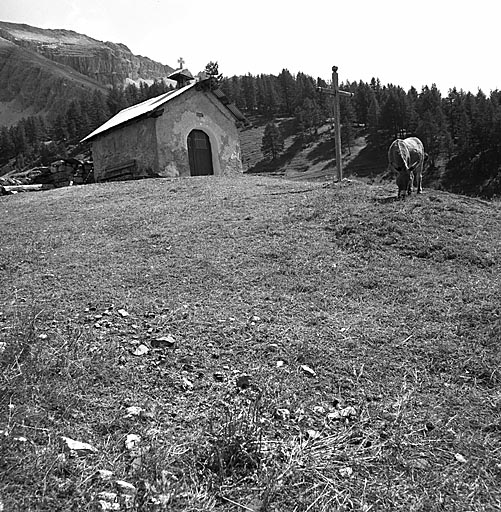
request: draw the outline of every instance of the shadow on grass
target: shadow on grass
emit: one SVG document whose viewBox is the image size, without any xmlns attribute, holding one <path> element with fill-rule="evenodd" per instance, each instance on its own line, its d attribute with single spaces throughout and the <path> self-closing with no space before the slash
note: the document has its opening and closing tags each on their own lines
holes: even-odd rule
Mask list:
<svg viewBox="0 0 501 512">
<path fill-rule="evenodd" d="M 387 168 L 386 152 L 372 145 L 368 145 L 360 151 L 358 155 L 346 165 L 345 169 L 347 174 L 360 176 L 361 177 L 374 179 L 375 177 L 380 176 L 386 172 Z"/>
<path fill-rule="evenodd" d="M 331 160 L 335 159 L 335 146 L 333 140 L 326 140 L 319 143 L 307 154 L 306 158 L 314 164 L 318 163 L 322 161 Z"/>
<path fill-rule="evenodd" d="M 263 159 L 256 163 L 256 164 L 245 171 L 246 174 L 262 173 L 267 172 L 271 173 L 273 172 L 284 171 L 284 167 L 299 153 L 303 150 L 303 143 L 299 140 L 295 140 L 284 153 L 280 155 L 275 159 Z"/>
<path fill-rule="evenodd" d="M 375 203 L 376 202 L 380 204 L 388 204 L 400 201 L 403 200 L 394 195 L 393 196 L 381 197 L 375 199 Z"/>
</svg>

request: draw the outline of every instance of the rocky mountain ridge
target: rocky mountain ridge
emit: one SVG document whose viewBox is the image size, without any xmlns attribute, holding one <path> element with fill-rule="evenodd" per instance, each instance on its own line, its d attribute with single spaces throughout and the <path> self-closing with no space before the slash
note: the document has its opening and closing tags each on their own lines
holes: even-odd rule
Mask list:
<svg viewBox="0 0 501 512">
<path fill-rule="evenodd" d="M 68 100 L 75 99 L 83 91 L 92 91 L 96 89 L 106 92 L 109 87 L 120 85 L 133 81 L 161 79 L 167 76 L 174 68 L 139 55 L 134 55 L 126 45 L 119 43 L 103 42 L 73 31 L 61 29 L 43 29 L 27 25 L 0 21 L 0 126 L 13 124 L 30 115 L 57 113 Z"/>
</svg>

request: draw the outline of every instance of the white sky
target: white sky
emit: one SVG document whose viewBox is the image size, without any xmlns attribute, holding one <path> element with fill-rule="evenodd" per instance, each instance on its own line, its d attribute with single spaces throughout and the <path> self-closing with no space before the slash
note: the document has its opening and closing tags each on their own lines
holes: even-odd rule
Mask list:
<svg viewBox="0 0 501 512">
<path fill-rule="evenodd" d="M 174 67 L 178 66 L 178 58 L 182 56 L 193 75 L 202 70 L 209 61 L 218 61 L 220 73 L 226 76 L 250 74 L 279 74 L 284 67 L 292 73 L 303 72 L 315 78 L 330 80 L 332 65 L 339 66 L 339 81 L 368 81 L 377 76 L 383 84 L 393 83 L 406 89 L 436 83 L 444 97 L 452 86 L 476 93 L 480 87 L 487 95 L 492 90 L 501 88 L 501 71 L 499 65 L 500 32 L 499 25 L 501 6 L 498 0 L 312 0 L 300 2 L 296 0 L 126 0 L 0 0 L 0 20 L 27 24 L 43 28 L 61 28 L 73 30 L 99 40 L 123 43 L 133 52 Z"/>
</svg>

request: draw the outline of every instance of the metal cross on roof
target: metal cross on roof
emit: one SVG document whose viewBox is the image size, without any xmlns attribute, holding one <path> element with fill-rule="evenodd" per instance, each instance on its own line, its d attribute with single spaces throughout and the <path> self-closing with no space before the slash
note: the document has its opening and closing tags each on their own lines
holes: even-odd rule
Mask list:
<svg viewBox="0 0 501 512">
<path fill-rule="evenodd" d="M 335 133 L 336 161 L 338 177 L 339 182 L 343 179 L 342 165 L 341 144 L 340 117 L 339 96 L 345 96 L 352 97 L 353 93 L 340 90 L 339 88 L 338 81 L 337 66 L 332 66 L 332 88 L 317 87 L 319 91 L 334 96 L 334 111 Z"/>
<path fill-rule="evenodd" d="M 180 69 L 182 69 L 185 62 L 183 58 L 181 56 L 178 60 L 179 65 Z"/>
</svg>

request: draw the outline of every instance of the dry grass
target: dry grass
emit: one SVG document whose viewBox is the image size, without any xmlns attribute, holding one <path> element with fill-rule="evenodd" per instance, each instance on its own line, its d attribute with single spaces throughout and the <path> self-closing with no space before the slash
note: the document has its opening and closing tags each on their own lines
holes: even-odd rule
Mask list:
<svg viewBox="0 0 501 512">
<path fill-rule="evenodd" d="M 157 180 L 78 187 L 1 198 L 0 385 L 0 501 L 6 511 L 102 510 L 243 511 L 487 511 L 501 508 L 501 372 L 500 368 L 501 206 L 428 189 L 424 195 L 395 203 L 395 187 L 373 187 L 359 183 L 321 184 L 250 177 L 234 179 Z M 79 457 L 65 450 L 62 436 L 92 444 L 98 450 Z M 170 334 L 177 342 L 173 348 L 154 348 L 153 339 Z M 129 434 L 139 434 L 141 442 L 130 450 L 124 445 Z M 98 469 L 114 472 L 110 480 L 96 477 Z M 135 485 L 133 491 L 124 491 L 117 479 Z M 150 350 L 143 356 L 133 354 L 142 343 Z M 131 405 L 143 409 L 137 416 L 126 412 Z"/>
</svg>

